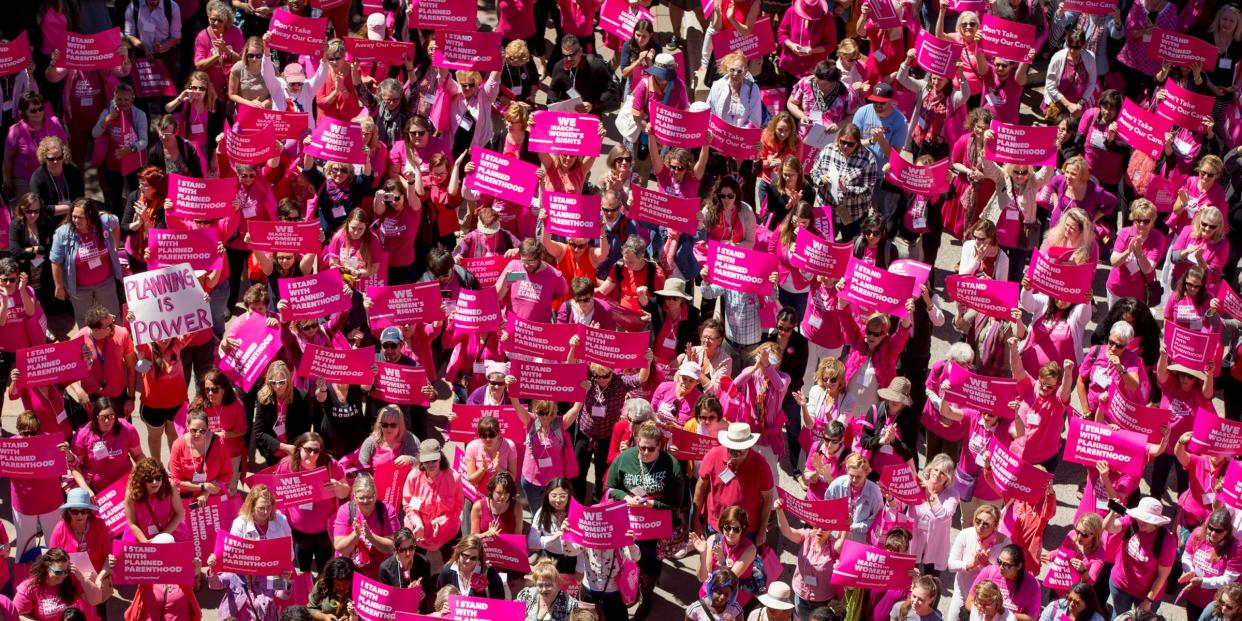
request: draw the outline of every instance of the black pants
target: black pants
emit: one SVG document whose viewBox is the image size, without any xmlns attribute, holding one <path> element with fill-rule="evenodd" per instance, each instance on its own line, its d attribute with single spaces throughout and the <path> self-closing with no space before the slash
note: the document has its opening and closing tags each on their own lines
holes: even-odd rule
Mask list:
<svg viewBox="0 0 1242 621">
<path fill-rule="evenodd" d="M 574 450 L 579 469 L 579 474 L 573 481 L 574 494 L 578 501 L 586 505 L 593 505 L 602 495 L 607 467 L 608 439 L 598 439 L 592 438 L 575 429 L 574 438 Z M 592 464 L 595 468 L 594 488 L 590 497 L 586 496 L 586 488 L 588 471 Z"/>
<path fill-rule="evenodd" d="M 226 255 L 230 272 L 229 276 L 230 292 L 228 300 L 228 308 L 232 309 L 243 292 L 241 288 L 241 279 L 246 275 L 247 260 L 250 254 L 249 250 L 226 247 Z"/>
<path fill-rule="evenodd" d="M 333 556 L 333 547 L 327 531 L 314 534 L 307 534 L 292 528 L 292 534 L 295 547 L 296 561 L 299 570 L 305 572 L 311 571 L 314 563 L 320 571 Z"/>
</svg>

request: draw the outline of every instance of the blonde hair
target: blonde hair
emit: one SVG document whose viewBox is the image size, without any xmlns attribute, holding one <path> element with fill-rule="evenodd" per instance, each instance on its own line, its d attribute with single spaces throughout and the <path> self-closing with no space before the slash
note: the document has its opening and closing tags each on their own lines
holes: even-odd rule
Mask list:
<svg viewBox="0 0 1242 621">
<path fill-rule="evenodd" d="M 47 156 L 51 150 L 58 147 L 62 150 L 62 154 L 65 161 L 71 160 L 71 154 L 68 145 L 57 136 L 47 136 L 40 140 L 37 147 L 36 154 L 39 162 L 45 164 Z"/>
<path fill-rule="evenodd" d="M 724 75 L 728 74 L 727 67 L 735 62 L 740 62 L 745 70 L 748 66 L 748 62 L 746 56 L 740 51 L 736 51 L 722 57 L 717 64 L 717 70 L 719 74 Z"/>
<path fill-rule="evenodd" d="M 530 112 L 526 107 L 515 101 L 509 104 L 503 115 L 504 120 L 510 123 L 518 125 L 524 128 L 528 127 L 530 118 Z"/>
<path fill-rule="evenodd" d="M 861 467 L 870 470 L 870 466 L 867 458 L 860 453 L 855 452 L 848 455 L 844 461 L 845 468 L 857 468 Z"/>
<path fill-rule="evenodd" d="M 292 390 L 292 374 L 284 361 L 278 360 L 274 360 L 268 367 L 264 374 L 264 383 L 257 395 L 257 401 L 262 404 L 273 404 L 276 400 L 276 391 L 267 383 L 269 380 L 276 379 L 277 374 L 283 374 L 287 382 L 286 389 Z"/>
<path fill-rule="evenodd" d="M 524 65 L 530 61 L 531 57 L 530 53 L 525 41 L 521 39 L 517 39 L 507 44 L 504 49 L 503 54 L 505 61 L 512 65 Z"/>
<path fill-rule="evenodd" d="M 1080 265 L 1086 264 L 1090 259 L 1090 252 L 1095 243 L 1094 225 L 1085 210 L 1076 207 L 1065 211 L 1058 222 L 1045 233 L 1041 250 L 1045 252 L 1054 247 L 1065 247 L 1067 243 L 1067 236 L 1065 232 L 1066 221 L 1072 220 L 1076 222 L 1081 230 L 1079 241 L 1071 258 L 1074 263 Z M 1067 168 L 1071 162 L 1067 162 Z"/>
<path fill-rule="evenodd" d="M 555 560 L 546 557 L 541 559 L 532 566 L 531 572 L 528 576 L 529 582 L 534 583 L 542 580 L 552 582 L 559 585 L 560 576 Z"/>
<path fill-rule="evenodd" d="M 1235 20 L 1235 24 L 1234 31 L 1231 38 L 1235 41 L 1242 41 L 1242 10 L 1231 4 L 1226 4 L 1218 10 L 1211 23 L 1208 29 L 1209 34 L 1216 34 L 1220 27 L 1220 22 L 1223 15 L 1227 13 L 1231 13 Z"/>
<path fill-rule="evenodd" d="M 1139 198 L 1130 203 L 1129 214 L 1131 219 L 1144 216 L 1152 217 L 1156 214 L 1157 210 L 1155 206 L 1151 201 L 1144 198 Z"/>
<path fill-rule="evenodd" d="M 926 480 L 934 471 L 939 470 L 951 479 L 954 473 L 956 465 L 951 457 L 943 452 L 935 456 L 920 472 L 921 477 Z"/>
<path fill-rule="evenodd" d="M 456 81 L 460 84 L 468 80 L 477 85 L 482 82 L 482 77 L 480 73 L 476 71 L 459 71 L 456 75 Z"/>
<path fill-rule="evenodd" d="M 859 53 L 859 49 L 855 40 L 851 38 L 847 38 L 838 43 L 837 52 L 838 57 L 845 56 L 852 56 Z"/>
<path fill-rule="evenodd" d="M 1197 226 L 1206 222 L 1208 224 L 1215 224 L 1215 228 L 1207 240 L 1212 243 L 1219 242 L 1223 237 L 1224 233 L 1223 216 L 1220 210 L 1211 204 L 1200 209 L 1195 215 L 1192 221 L 1193 225 Z M 1194 234 L 1192 230 L 1192 238 L 1194 238 Z"/>
<path fill-rule="evenodd" d="M 254 508 L 258 501 L 265 498 L 271 505 L 274 513 L 275 507 L 275 502 L 274 495 L 267 486 L 263 484 L 259 484 L 251 489 L 238 513 L 249 520 L 253 520 Z"/>
<path fill-rule="evenodd" d="M 829 373 L 835 373 L 839 379 L 844 373 L 844 365 L 840 360 L 834 357 L 827 357 L 821 359 L 817 366 L 815 373 L 815 383 L 823 385 L 827 385 L 827 377 Z"/>
<path fill-rule="evenodd" d="M 1002 593 L 998 586 L 990 580 L 984 579 L 974 586 L 973 593 L 973 601 L 999 605 L 1002 600 Z"/>
<path fill-rule="evenodd" d="M 381 441 L 383 437 L 383 430 L 382 425 L 387 418 L 395 418 L 398 426 L 398 438 L 404 438 L 406 431 L 404 415 L 398 406 L 389 404 L 381 408 L 376 416 L 371 435 L 371 437 L 377 442 Z"/>
</svg>

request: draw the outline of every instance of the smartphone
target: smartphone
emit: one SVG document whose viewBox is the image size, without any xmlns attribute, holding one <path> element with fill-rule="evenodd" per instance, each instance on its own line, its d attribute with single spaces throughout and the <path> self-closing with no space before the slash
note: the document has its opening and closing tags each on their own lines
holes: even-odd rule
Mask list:
<svg viewBox="0 0 1242 621">
<path fill-rule="evenodd" d="M 521 281 L 526 279 L 526 273 L 523 271 L 515 271 L 506 273 L 505 278 L 505 282 L 511 283 Z"/>
</svg>

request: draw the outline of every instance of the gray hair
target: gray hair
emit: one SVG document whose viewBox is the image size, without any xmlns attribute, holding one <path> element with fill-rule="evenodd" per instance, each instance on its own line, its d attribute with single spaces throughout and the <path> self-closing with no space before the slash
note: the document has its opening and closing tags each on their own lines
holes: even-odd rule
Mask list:
<svg viewBox="0 0 1242 621">
<path fill-rule="evenodd" d="M 1135 334 L 1133 326 L 1125 321 L 1118 321 L 1110 328 L 1109 335 L 1112 337 L 1128 342 L 1134 338 Z"/>
<path fill-rule="evenodd" d="M 653 419 L 655 415 L 651 404 L 647 400 L 639 398 L 632 398 L 626 400 L 623 406 L 623 413 L 628 421 L 635 422 L 645 422 Z"/>
<path fill-rule="evenodd" d="M 404 93 L 400 82 L 392 78 L 388 78 L 381 82 L 378 87 L 378 90 L 381 95 L 387 94 L 392 95 L 396 95 L 400 97 L 404 97 Z"/>
<path fill-rule="evenodd" d="M 623 251 L 628 250 L 638 256 L 646 258 L 647 244 L 641 237 L 636 234 L 632 234 L 624 242 L 622 247 Z"/>
<path fill-rule="evenodd" d="M 974 351 L 967 343 L 959 342 L 950 346 L 946 356 L 947 359 L 962 365 L 968 365 L 972 363 L 974 359 Z"/>
<path fill-rule="evenodd" d="M 366 474 L 361 474 L 355 478 L 351 488 L 351 496 L 355 496 L 360 492 L 369 491 L 373 493 L 377 493 L 377 490 L 374 481 L 370 475 Z"/>
<path fill-rule="evenodd" d="M 232 8 L 221 0 L 210 0 L 206 6 L 205 14 L 209 16 L 214 14 L 222 16 L 226 21 L 227 25 L 234 25 L 234 17 Z"/>
</svg>

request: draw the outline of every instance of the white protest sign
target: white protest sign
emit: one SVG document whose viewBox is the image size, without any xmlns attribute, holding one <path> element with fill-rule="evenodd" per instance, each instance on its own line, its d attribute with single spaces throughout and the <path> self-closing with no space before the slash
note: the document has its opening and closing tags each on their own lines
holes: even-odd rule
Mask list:
<svg viewBox="0 0 1242 621">
<path fill-rule="evenodd" d="M 135 344 L 145 344 L 211 328 L 213 324 L 210 308 L 193 270 L 188 264 L 181 263 L 171 266 L 126 277 L 123 282 L 129 311 L 134 315 L 129 327 Z"/>
</svg>

